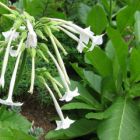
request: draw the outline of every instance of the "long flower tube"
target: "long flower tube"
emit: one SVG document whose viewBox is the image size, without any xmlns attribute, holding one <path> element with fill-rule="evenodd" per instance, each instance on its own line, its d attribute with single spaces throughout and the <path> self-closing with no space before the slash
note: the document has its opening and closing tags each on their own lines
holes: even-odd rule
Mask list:
<svg viewBox="0 0 140 140">
<path fill-rule="evenodd" d="M 57 58 L 61 68 L 63 72 L 67 83 L 70 84 L 70 81 L 67 73 L 65 68 L 64 63 L 62 59 L 56 44 L 55 41 L 55 39 L 52 33 L 51 32 L 51 31 L 48 27 L 48 31 L 50 36 L 49 36 L 54 47 Z"/>
<path fill-rule="evenodd" d="M 0 103 L 3 104 L 11 106 L 21 106 L 23 103 L 18 102 L 14 103 L 12 99 L 14 88 L 16 77 L 17 72 L 20 59 L 22 52 L 21 50 L 19 53 L 16 61 L 14 70 L 12 76 L 9 89 L 8 96 L 6 100 L 0 99 Z M 23 42 L 23 38 L 20 42 L 20 46 L 22 46 Z"/>
<path fill-rule="evenodd" d="M 57 25 L 59 29 L 60 29 L 66 33 L 72 38 L 75 40 L 75 35 L 73 33 L 79 34 L 80 35 L 79 40 L 78 46 L 77 48 L 80 53 L 82 53 L 82 52 L 84 48 L 83 43 L 87 45 L 90 39 L 92 43 L 92 44 L 89 50 L 90 51 L 92 51 L 96 45 L 101 45 L 103 41 L 103 40 L 102 36 L 104 35 L 98 35 L 94 36 L 94 34 L 90 29 L 90 27 L 84 29 L 69 21 L 61 20 L 63 19 L 51 18 L 47 18 L 51 21 L 54 21 L 59 23 L 59 25 Z M 67 31 L 64 30 L 67 29 Z M 71 33 L 68 32 L 70 31 Z"/>
<path fill-rule="evenodd" d="M 34 87 L 35 77 L 35 61 L 36 49 L 35 51 L 33 47 L 32 49 L 32 66 L 31 79 L 31 83 L 30 88 L 28 92 L 32 94 L 33 94 Z"/>
<path fill-rule="evenodd" d="M 3 88 L 4 88 L 5 82 L 5 77 L 4 79 L 5 75 L 6 69 L 9 57 L 9 54 L 12 41 L 15 33 L 16 29 L 13 29 L 10 36 L 6 50 L 3 61 L 2 69 L 1 74 L 0 80 L 0 84 L 2 87 Z"/>
<path fill-rule="evenodd" d="M 78 42 L 78 44 L 77 49 L 79 53 L 82 53 L 83 49 L 86 48 L 87 48 L 85 44 L 81 41 L 80 40 L 79 38 L 72 33 L 65 29 L 61 27 L 57 27 L 61 30 L 74 40 Z"/>
<path fill-rule="evenodd" d="M 80 95 L 78 92 L 78 88 L 76 87 L 74 91 L 71 91 L 65 79 L 65 77 L 57 61 L 54 56 L 53 56 L 49 50 L 48 49 L 48 54 L 51 58 L 56 66 L 57 69 L 59 73 L 61 79 L 66 90 L 65 95 L 64 93 L 63 97 L 59 100 L 69 102 L 70 101 L 75 97 Z"/>
<path fill-rule="evenodd" d="M 45 87 L 46 87 L 49 92 L 49 93 L 53 100 L 55 107 L 56 110 L 61 120 L 62 121 L 56 121 L 57 126 L 58 127 L 54 130 L 65 129 L 69 128 L 71 124 L 75 122 L 75 121 L 68 118 L 67 116 L 65 119 L 62 111 L 54 95 L 52 91 L 49 87 L 47 83 L 46 84 L 45 79 L 43 79 Z"/>
</svg>

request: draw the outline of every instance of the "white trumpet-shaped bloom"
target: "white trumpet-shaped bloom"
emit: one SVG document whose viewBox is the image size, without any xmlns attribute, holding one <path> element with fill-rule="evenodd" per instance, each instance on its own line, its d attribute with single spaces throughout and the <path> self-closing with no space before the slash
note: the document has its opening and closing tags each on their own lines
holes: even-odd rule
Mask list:
<svg viewBox="0 0 140 140">
<path fill-rule="evenodd" d="M 12 100 L 13 92 L 15 83 L 16 77 L 17 72 L 20 59 L 21 55 L 22 52 L 20 52 L 18 56 L 16 61 L 14 70 L 12 76 L 10 83 L 10 85 L 7 99 L 6 100 L 0 99 L 0 103 L 5 105 L 16 106 L 20 106 L 23 104 L 19 102 L 14 103 Z M 21 40 L 20 45 L 22 45 L 23 41 L 24 40 Z"/>
<path fill-rule="evenodd" d="M 5 78 L 4 80 L 6 70 L 9 57 L 9 53 L 11 44 L 15 34 L 16 30 L 15 29 L 11 31 L 13 32 L 10 33 L 10 39 L 9 37 L 8 42 L 6 50 L 3 61 L 2 69 L 0 79 L 0 87 L 1 85 L 3 89 L 5 84 Z"/>
<path fill-rule="evenodd" d="M 67 119 L 65 119 L 62 111 L 54 95 L 52 91 L 47 84 L 48 83 L 44 83 L 45 86 L 49 92 L 51 97 L 52 97 L 56 110 L 61 120 L 60 121 L 56 121 L 57 126 L 56 130 L 62 129 L 66 129 L 70 127 L 71 124 L 75 122 L 75 121 L 70 119 L 67 117 L 65 118 Z"/>
<path fill-rule="evenodd" d="M 103 43 L 103 39 L 102 36 L 104 35 L 96 35 L 98 36 L 93 36 L 91 48 L 90 46 L 89 51 L 92 51 L 96 45 L 101 45 Z"/>
<path fill-rule="evenodd" d="M 11 30 L 4 32 L 2 32 L 3 37 L 4 35 L 5 41 L 9 41 L 11 34 L 13 37 L 12 38 L 13 41 L 17 39 L 19 35 L 19 32 L 14 32 L 14 34 L 12 28 Z M 13 35 L 12 34 L 13 32 Z"/>
<path fill-rule="evenodd" d="M 59 100 L 69 102 L 70 101 L 75 97 L 80 95 L 78 92 L 78 88 L 76 87 L 77 88 L 73 91 L 69 91 L 71 90 L 66 91 L 62 98 Z"/>
<path fill-rule="evenodd" d="M 27 22 L 27 26 L 29 33 L 28 31 L 27 39 L 26 43 L 27 47 L 34 47 L 34 49 L 37 45 L 37 36 L 30 21 L 28 19 Z"/>
<path fill-rule="evenodd" d="M 57 126 L 58 127 L 54 130 L 65 129 L 69 128 L 71 124 L 75 122 L 74 120 L 69 119 L 69 117 L 64 118 L 66 119 L 60 121 L 56 121 Z"/>
<path fill-rule="evenodd" d="M 84 49 L 89 42 L 89 41 L 93 42 L 90 44 L 92 44 L 90 48 L 89 47 L 89 51 L 92 51 L 96 45 L 101 45 L 103 41 L 102 36 L 104 35 L 95 36 L 93 32 L 90 29 L 90 27 L 84 29 L 69 21 L 67 21 L 59 19 L 53 18 L 49 18 L 50 20 L 60 22 L 61 24 L 57 27 L 71 37 L 73 39 L 78 42 L 78 44 L 77 49 L 79 53 L 82 53 Z M 73 34 L 79 34 L 79 38 L 77 40 L 77 37 Z"/>
</svg>

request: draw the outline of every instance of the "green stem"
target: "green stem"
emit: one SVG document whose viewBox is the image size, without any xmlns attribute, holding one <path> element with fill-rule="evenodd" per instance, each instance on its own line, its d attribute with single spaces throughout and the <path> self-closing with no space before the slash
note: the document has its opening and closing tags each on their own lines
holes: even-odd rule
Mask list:
<svg viewBox="0 0 140 140">
<path fill-rule="evenodd" d="M 0 7 L 2 7 L 7 10 L 11 13 L 13 13 L 13 11 L 7 6 L 1 2 L 0 3 Z"/>
<path fill-rule="evenodd" d="M 23 56 L 21 64 L 18 75 L 17 74 L 17 78 L 15 84 L 15 88 L 14 88 L 15 90 L 19 82 L 23 72 L 26 60 L 27 53 L 26 49 L 23 54 Z"/>
</svg>

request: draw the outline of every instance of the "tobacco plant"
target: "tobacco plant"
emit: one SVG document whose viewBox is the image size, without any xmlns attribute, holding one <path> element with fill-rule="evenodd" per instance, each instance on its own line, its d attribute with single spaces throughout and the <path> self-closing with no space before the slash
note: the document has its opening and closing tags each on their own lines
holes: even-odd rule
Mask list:
<svg viewBox="0 0 140 140">
<path fill-rule="evenodd" d="M 0 85 L 3 89 L 5 86 L 5 78 L 8 62 L 11 57 L 15 57 L 15 64 L 11 78 L 7 99 L 0 99 L 0 103 L 4 105 L 13 106 L 20 106 L 24 104 L 22 103 L 13 101 L 13 95 L 15 84 L 17 85 L 21 77 L 22 79 L 22 71 L 24 67 L 26 57 L 29 55 L 32 63 L 31 74 L 31 82 L 30 87 L 28 92 L 33 94 L 34 90 L 34 85 L 35 79 L 38 79 L 46 88 L 50 94 L 54 103 L 57 112 L 60 118 L 60 121 L 56 121 L 57 126 L 56 130 L 69 128 L 71 124 L 76 121 L 69 119 L 69 117 L 64 117 L 64 116 L 56 98 L 52 90 L 48 85 L 48 81 L 51 82 L 54 89 L 58 95 L 60 99 L 58 100 L 69 102 L 75 97 L 80 95 L 77 86 L 73 91 L 70 87 L 71 83 L 61 56 L 60 51 L 66 55 L 67 53 L 66 51 L 55 35 L 56 32 L 63 32 L 74 40 L 78 43 L 77 47 L 78 53 L 82 53 L 85 48 L 88 51 L 92 51 L 96 45 L 99 45 L 103 43 L 102 36 L 104 35 L 95 35 L 90 29 L 90 27 L 84 29 L 78 26 L 70 21 L 66 21 L 61 19 L 53 18 L 43 17 L 37 20 L 33 16 L 29 15 L 26 11 L 14 10 L 11 9 L 1 2 L 0 3 L 0 7 L 5 9 L 9 13 L 1 15 L 12 20 L 13 24 L 8 31 L 2 31 L 3 40 L 1 40 L 1 50 L 5 52 L 3 60 L 2 69 L 1 67 Z M 52 61 L 56 67 L 61 79 L 61 82 L 58 82 L 45 67 L 46 66 L 38 67 L 35 66 L 37 57 L 39 57 L 47 63 L 49 63 L 48 58 L 49 56 Z M 52 48 L 47 47 L 48 42 L 52 44 Z M 64 94 L 59 90 L 64 87 Z M 89 47 L 86 46 L 89 45 Z M 37 74 L 36 72 L 37 69 Z"/>
</svg>

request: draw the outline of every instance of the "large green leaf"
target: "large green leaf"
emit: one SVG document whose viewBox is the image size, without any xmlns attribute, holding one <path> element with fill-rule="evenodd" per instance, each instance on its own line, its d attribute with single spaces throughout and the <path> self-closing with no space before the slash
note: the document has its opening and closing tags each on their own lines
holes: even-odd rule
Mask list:
<svg viewBox="0 0 140 140">
<path fill-rule="evenodd" d="M 91 9 L 89 6 L 83 3 L 80 3 L 78 11 L 79 17 L 82 23 L 86 24 L 88 15 Z"/>
<path fill-rule="evenodd" d="M 63 110 L 67 110 L 76 109 L 86 109 L 91 110 L 95 110 L 97 109 L 92 106 L 88 104 L 80 102 L 71 102 L 73 103 L 68 103 L 63 106 L 62 107 Z"/>
<path fill-rule="evenodd" d="M 99 34 L 103 32 L 103 29 L 104 31 L 107 25 L 107 18 L 105 12 L 101 6 L 99 5 L 97 5 L 93 7 L 89 13 L 87 20 L 87 24 L 92 27 L 92 30 L 97 34 Z"/>
<path fill-rule="evenodd" d="M 127 6 L 122 8 L 117 15 L 117 24 L 120 31 L 123 31 L 127 26 L 131 26 L 134 22 L 134 15 L 135 11 L 139 9 L 140 7 L 140 1 L 139 0 L 135 0 L 135 2 L 134 0 L 132 4 L 131 2 L 131 4 Z"/>
<path fill-rule="evenodd" d="M 85 78 L 88 82 L 89 84 L 93 89 L 99 93 L 101 93 L 101 85 L 102 79 L 99 75 L 95 74 L 91 71 L 84 71 Z"/>
<path fill-rule="evenodd" d="M 99 74 L 104 77 L 108 76 L 112 74 L 112 65 L 111 61 L 107 56 L 103 50 L 102 50 L 98 47 L 97 47 L 91 52 L 87 52 L 85 56 L 85 60 L 86 58 L 90 63 L 91 64 L 95 67 Z"/>
<path fill-rule="evenodd" d="M 84 69 L 79 67 L 77 63 L 72 63 L 74 64 L 71 64 L 73 68 L 82 79 L 85 79 L 84 74 Z"/>
<path fill-rule="evenodd" d="M 36 139 L 29 135 L 21 131 L 16 129 L 12 129 L 0 128 L 0 140 L 36 140 Z"/>
<path fill-rule="evenodd" d="M 139 129 L 140 131 L 140 126 L 139 111 L 137 107 L 134 103 L 134 102 L 126 98 L 118 98 L 115 103 L 111 106 L 110 111 L 110 117 L 102 122 L 103 123 L 99 124 L 98 131 L 98 135 L 100 140 L 140 140 L 140 134 Z"/>
<path fill-rule="evenodd" d="M 130 67 L 131 81 L 136 82 L 140 80 L 140 50 L 138 47 L 137 49 L 133 48 L 131 53 L 130 60 Z"/>
<path fill-rule="evenodd" d="M 28 133 L 29 128 L 31 127 L 31 123 L 27 120 L 21 115 L 12 111 L 7 111 L 6 109 L 2 108 L 0 108 L 0 127 L 7 127 L 15 129 L 18 129 L 26 133 Z"/>
<path fill-rule="evenodd" d="M 108 35 L 110 38 L 115 49 L 115 51 L 118 61 L 124 77 L 126 76 L 127 66 L 127 61 L 128 49 L 128 45 L 125 43 L 120 34 L 119 31 L 116 30 L 111 28 L 108 28 L 107 31 Z"/>
<path fill-rule="evenodd" d="M 57 140 L 64 139 L 64 140 L 77 137 L 80 136 L 82 136 L 88 134 L 92 132 L 96 129 L 97 125 L 97 122 L 92 120 L 82 119 L 81 120 L 77 120 L 74 124 L 71 125 L 69 129 L 61 130 L 63 129 L 59 130 L 55 131 L 55 130 L 50 131 L 46 136 L 46 139 Z"/>
</svg>

